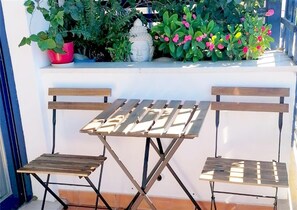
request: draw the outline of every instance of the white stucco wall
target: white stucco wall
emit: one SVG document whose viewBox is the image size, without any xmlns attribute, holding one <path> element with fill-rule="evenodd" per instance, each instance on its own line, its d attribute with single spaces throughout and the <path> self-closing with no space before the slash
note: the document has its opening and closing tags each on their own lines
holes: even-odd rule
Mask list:
<svg viewBox="0 0 297 210">
<path fill-rule="evenodd" d="M 286 101 L 290 106 L 290 114 L 285 114 L 282 149 L 283 161 L 288 161 L 290 148 L 296 77 L 295 71 L 296 67 L 291 65 L 286 57 L 273 57 L 279 54 L 268 54 L 266 58 L 258 61 L 232 63 L 228 62 L 220 62 L 216 63 L 204 62 L 196 64 L 188 63 L 146 63 L 140 64 L 130 63 L 119 63 L 76 65 L 64 68 L 43 67 L 49 65 L 46 56 L 35 47 L 24 47 L 20 48 L 17 46 L 22 37 L 29 34 L 27 15 L 23 6 L 23 1 L 11 0 L 2 0 L 8 39 L 20 107 L 28 157 L 30 161 L 42 153 L 50 151 L 51 133 L 50 127 L 51 121 L 51 112 L 47 110 L 47 87 L 107 87 L 112 88 L 112 96 L 109 101 L 119 98 L 181 99 L 212 100 L 210 89 L 212 85 L 265 86 L 284 87 L 291 87 L 291 95 Z M 227 156 L 244 158 L 249 155 L 259 158 L 276 159 L 275 153 L 275 147 L 277 140 L 277 119 L 270 114 L 258 115 L 254 114 L 250 115 L 241 113 L 233 115 L 229 114 L 223 115 L 226 121 L 222 121 L 222 132 L 224 140 L 219 147 Z M 214 113 L 210 111 L 205 121 L 199 138 L 185 141 L 172 159 L 171 164 L 197 200 L 210 200 L 209 183 L 198 180 L 204 162 L 207 156 L 213 155 L 214 141 Z M 98 113 L 90 112 L 79 113 L 75 111 L 65 112 L 58 112 L 58 123 L 57 138 L 60 144 L 57 150 L 62 152 L 69 151 L 86 154 L 97 154 L 103 148 L 97 137 L 79 133 L 79 129 L 88 122 Z M 144 144 L 140 139 L 127 139 L 111 138 L 110 142 L 123 161 L 135 176 L 137 180 L 141 179 Z M 133 194 L 136 192 L 132 184 L 123 174 L 111 157 L 107 155 L 102 186 L 102 192 L 125 193 Z M 154 196 L 186 198 L 186 196 L 167 170 L 163 171 L 164 179 L 153 187 L 149 194 Z M 218 196 L 218 200 L 229 202 L 271 203 L 273 201 L 243 197 Z M 34 194 L 42 199 L 42 187 L 32 179 Z M 247 187 L 244 192 L 271 192 L 271 189 Z M 280 190 L 280 198 L 287 198 L 287 190 Z M 259 127 L 265 116 L 269 119 L 265 127 Z M 238 129 L 242 122 L 244 127 L 251 127 L 241 133 Z M 224 190 L 237 188 L 237 186 L 228 187 L 222 184 Z M 155 160 L 157 156 L 152 153 L 151 159 Z M 96 180 L 97 172 L 91 179 Z M 251 137 L 255 135 L 255 141 L 251 141 Z M 68 179 L 67 177 L 63 177 L 58 180 Z"/>
<path fill-rule="evenodd" d="M 86 87 L 107 87 L 112 88 L 112 94 L 111 101 L 117 98 L 135 98 L 146 99 L 215 100 L 210 94 L 210 88 L 214 85 L 274 87 L 291 87 L 291 97 L 286 99 L 286 103 L 294 104 L 295 79 L 295 67 L 289 65 L 285 57 L 278 58 L 279 53 L 267 54 L 263 60 L 248 62 L 237 62 L 233 63 L 225 62 L 212 63 L 202 62 L 198 64 L 188 63 L 144 63 L 140 64 L 130 63 L 115 63 L 85 64 L 83 69 L 80 63 L 62 68 L 48 67 L 41 69 L 42 73 L 43 88 L 45 96 L 48 87 L 69 87 L 73 86 Z M 277 115 L 270 114 L 231 113 L 222 115 L 221 133 L 223 137 L 218 150 L 229 157 L 264 159 L 270 160 L 277 158 L 276 151 L 278 134 Z M 214 137 L 215 133 L 214 120 L 214 112 L 210 111 L 203 126 L 200 137 L 193 140 L 185 140 L 172 160 L 171 163 L 190 190 L 198 200 L 209 200 L 209 183 L 199 180 L 199 175 L 202 169 L 206 157 L 214 155 Z M 101 150 L 102 146 L 96 137 L 78 133 L 79 129 L 98 113 L 83 113 L 78 116 L 79 120 L 63 112 L 61 118 L 71 117 L 71 120 L 66 122 L 58 133 L 63 145 L 61 149 L 65 151 L 69 150 L 95 154 Z M 140 181 L 145 140 L 135 139 L 108 138 L 111 144 L 135 177 Z M 136 193 L 130 181 L 126 178 L 112 158 L 108 155 L 104 173 L 106 178 L 102 186 L 104 191 L 123 193 Z M 149 194 L 157 196 L 187 198 L 167 169 L 162 173 L 165 178 L 154 186 Z M 285 124 L 283 133 L 282 156 L 282 161 L 288 161 L 291 141 L 292 117 L 292 105 L 289 114 L 284 115 Z M 258 203 L 271 203 L 271 200 L 256 199 L 245 197 L 223 196 L 217 195 L 218 200 L 223 200 L 227 202 Z M 243 192 L 250 193 L 274 193 L 269 189 L 264 188 L 247 187 Z M 221 189 L 227 190 L 237 189 L 237 185 L 229 187 L 223 184 Z M 287 190 L 280 190 L 280 198 L 287 198 Z M 156 161 L 156 155 L 151 155 L 152 160 Z M 279 66 L 275 67 L 275 61 Z M 46 112 L 46 100 L 44 106 Z M 265 127 L 260 126 L 264 122 Z M 240 131 L 242 127 L 247 128 Z"/>
</svg>

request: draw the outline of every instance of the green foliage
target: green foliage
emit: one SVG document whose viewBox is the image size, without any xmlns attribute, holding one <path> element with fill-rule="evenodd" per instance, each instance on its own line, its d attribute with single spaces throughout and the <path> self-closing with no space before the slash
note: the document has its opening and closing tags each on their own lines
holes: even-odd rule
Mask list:
<svg viewBox="0 0 297 210">
<path fill-rule="evenodd" d="M 137 17 L 143 18 L 140 13 L 136 11 L 135 7 L 125 8 L 121 5 L 121 1 L 113 0 L 109 1 L 99 0 L 66 0 L 63 6 L 59 6 L 56 0 L 48 0 L 48 7 L 42 7 L 39 0 L 27 0 L 24 4 L 28 13 L 32 15 L 35 11 L 39 11 L 43 16 L 45 20 L 49 22 L 49 26 L 48 30 L 39 32 L 28 37 L 24 37 L 18 46 L 29 45 L 33 42 L 36 42 L 42 51 L 51 49 L 59 53 L 63 53 L 62 47 L 65 41 L 70 40 L 75 42 L 75 51 L 98 61 L 127 61 L 131 52 L 131 44 L 129 40 L 129 30 Z M 136 5 L 136 0 L 129 0 L 128 3 L 132 6 Z"/>
<path fill-rule="evenodd" d="M 159 0 L 157 1 L 152 1 L 152 8 L 158 12 L 159 16 L 159 20 L 157 22 L 161 20 L 163 15 L 166 11 L 171 15 L 174 14 L 178 14 L 179 17 L 184 14 L 183 9 L 185 5 L 192 11 L 199 15 L 204 19 L 209 19 L 214 20 L 218 24 L 229 23 L 237 23 L 239 19 L 245 15 L 245 13 L 256 14 L 256 10 L 260 8 L 264 7 L 265 0 L 197 0 L 173 0 L 175 1 L 169 0 Z"/>
<path fill-rule="evenodd" d="M 126 9 L 121 5 L 119 1 L 114 0 L 110 1 L 105 1 L 97 0 L 99 1 L 81 0 L 85 12 L 82 14 L 81 19 L 74 28 L 80 31 L 88 31 L 88 35 L 84 34 L 76 39 L 75 44 L 76 51 L 98 61 L 127 61 L 131 52 L 131 44 L 129 41 L 129 31 L 135 19 L 140 15 L 135 8 L 130 8 Z M 135 1 L 130 0 L 130 5 L 135 4 Z"/>
<path fill-rule="evenodd" d="M 104 15 L 102 20 L 103 22 L 101 26 L 101 35 L 98 40 L 100 46 L 104 45 L 111 57 L 112 61 L 127 61 L 131 53 L 131 44 L 129 40 L 129 30 L 132 26 L 134 21 L 137 17 L 138 13 L 135 8 L 124 9 L 121 5 L 120 1 L 112 0 L 107 5 L 107 2 L 104 6 L 105 15 Z"/>
<path fill-rule="evenodd" d="M 43 7 L 40 5 L 40 1 L 32 0 L 27 0 L 24 4 L 28 13 L 32 15 L 35 11 L 39 11 L 43 16 L 46 21 L 49 22 L 49 26 L 48 30 L 38 32 L 37 34 L 33 34 L 28 37 L 23 37 L 19 45 L 21 46 L 28 44 L 29 46 L 32 42 L 36 42 L 38 46 L 42 51 L 49 50 L 53 50 L 58 53 L 65 53 L 62 49 L 63 45 L 65 41 L 71 41 L 76 34 L 88 36 L 86 32 L 78 30 L 73 30 L 75 23 L 80 20 L 80 15 L 83 11 L 80 0 L 67 0 L 63 7 L 58 5 L 57 1 L 51 0 L 48 1 L 48 7 Z"/>
<path fill-rule="evenodd" d="M 263 4 L 263 1 L 210 0 L 206 0 L 189 7 L 184 7 L 182 13 L 175 7 L 179 11 L 176 13 L 172 13 L 173 10 L 165 11 L 162 18 L 159 23 L 152 28 L 151 33 L 154 38 L 154 44 L 158 53 L 164 56 L 172 56 L 175 60 L 192 61 L 197 61 L 210 58 L 214 61 L 226 59 L 234 60 L 249 59 L 256 59 L 263 54 L 265 50 L 269 48 L 270 43 L 274 41 L 271 37 L 271 25 L 263 24 L 263 18 L 258 17 L 255 10 Z"/>
</svg>

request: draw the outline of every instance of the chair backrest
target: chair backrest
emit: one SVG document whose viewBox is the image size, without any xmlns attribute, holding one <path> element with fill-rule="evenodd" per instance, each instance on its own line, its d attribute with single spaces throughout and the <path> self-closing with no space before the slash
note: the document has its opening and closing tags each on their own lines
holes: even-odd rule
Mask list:
<svg viewBox="0 0 297 210">
<path fill-rule="evenodd" d="M 211 109 L 216 111 L 216 128 L 215 157 L 217 157 L 218 134 L 218 130 L 220 119 L 220 110 L 237 111 L 241 111 L 264 112 L 274 112 L 279 113 L 278 125 L 279 129 L 278 159 L 278 163 L 280 159 L 280 154 L 281 136 L 283 121 L 283 113 L 289 111 L 289 105 L 284 103 L 284 97 L 289 97 L 289 88 L 274 88 L 252 87 L 212 87 L 211 94 L 216 96 L 216 100 L 211 103 Z M 247 96 L 254 97 L 252 98 L 259 97 L 272 97 L 279 98 L 279 102 L 270 102 L 266 103 L 260 102 L 254 102 L 255 100 L 251 100 L 252 102 L 246 102 L 246 100 L 242 101 L 243 102 L 238 101 L 234 102 L 227 101 L 222 101 L 222 96 L 227 96 L 238 97 L 238 98 L 242 97 L 247 98 Z"/>
<path fill-rule="evenodd" d="M 108 97 L 111 96 L 111 89 L 107 88 L 48 88 L 48 96 L 53 96 L 53 100 L 48 101 L 48 109 L 53 109 L 52 124 L 53 131 L 52 144 L 52 155 L 55 151 L 56 139 L 55 140 L 56 126 L 56 109 L 71 110 L 103 110 L 109 107 L 111 105 L 108 101 Z M 103 100 L 94 102 L 95 101 L 83 101 L 81 97 L 86 97 L 84 96 L 91 97 L 96 97 L 103 98 Z M 72 101 L 58 101 L 57 98 L 59 96 L 74 96 Z M 74 100 L 75 96 L 76 100 Z"/>
<path fill-rule="evenodd" d="M 53 110 L 60 109 L 67 109 L 86 110 L 103 110 L 107 108 L 110 104 L 109 102 L 108 104 L 108 96 L 111 96 L 111 89 L 107 88 L 49 88 L 48 90 L 48 94 L 49 96 L 53 96 L 53 100 L 48 102 L 48 108 Z M 100 97 L 104 97 L 104 101 L 102 102 L 95 102 L 75 101 L 69 102 L 61 101 L 57 101 L 57 96 L 89 96 Z"/>
</svg>

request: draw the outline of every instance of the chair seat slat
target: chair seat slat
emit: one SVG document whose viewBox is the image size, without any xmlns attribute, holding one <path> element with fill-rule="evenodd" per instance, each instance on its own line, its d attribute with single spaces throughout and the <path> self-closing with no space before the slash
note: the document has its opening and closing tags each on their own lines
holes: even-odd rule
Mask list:
<svg viewBox="0 0 297 210">
<path fill-rule="evenodd" d="M 19 173 L 61 173 L 65 174 L 83 176 L 87 176 L 98 167 L 105 161 L 106 157 L 100 156 L 89 156 L 79 155 L 57 154 L 43 154 L 26 165 L 18 170 Z"/>
<path fill-rule="evenodd" d="M 288 187 L 288 180 L 286 164 L 278 162 L 270 161 L 260 161 L 237 159 L 217 158 L 213 158 L 209 157 L 206 162 L 199 179 L 204 180 L 218 182 L 224 182 L 249 185 L 257 185 L 279 187 Z"/>
</svg>

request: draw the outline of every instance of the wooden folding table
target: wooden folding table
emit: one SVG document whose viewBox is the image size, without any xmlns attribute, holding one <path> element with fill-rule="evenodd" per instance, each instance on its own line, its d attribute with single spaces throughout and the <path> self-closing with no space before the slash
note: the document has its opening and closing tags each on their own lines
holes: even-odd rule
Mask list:
<svg viewBox="0 0 297 210">
<path fill-rule="evenodd" d="M 169 162 L 185 138 L 186 139 L 192 139 L 199 136 L 198 135 L 209 107 L 209 102 L 184 101 L 174 100 L 169 101 L 165 100 L 142 100 L 134 99 L 130 100 L 124 99 L 117 99 L 110 107 L 101 113 L 80 130 L 91 135 L 97 135 L 101 141 L 129 179 L 134 185 L 138 192 L 133 199 L 127 208 L 135 210 L 139 206 L 143 199 L 147 202 L 151 209 L 157 209 L 146 195 L 160 175 L 163 169 L 167 167 L 198 210 L 201 209 L 190 193 L 170 165 Z M 133 177 L 126 167 L 119 158 L 110 145 L 107 140 L 106 136 L 137 137 L 146 139 L 146 145 L 144 157 L 142 184 L 140 185 Z M 160 157 L 159 161 L 155 165 L 148 176 L 147 174 L 150 144 L 154 148 Z M 160 138 L 172 139 L 170 143 L 164 151 Z M 156 139 L 157 145 L 152 139 Z"/>
</svg>

